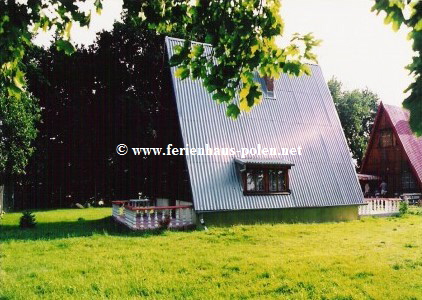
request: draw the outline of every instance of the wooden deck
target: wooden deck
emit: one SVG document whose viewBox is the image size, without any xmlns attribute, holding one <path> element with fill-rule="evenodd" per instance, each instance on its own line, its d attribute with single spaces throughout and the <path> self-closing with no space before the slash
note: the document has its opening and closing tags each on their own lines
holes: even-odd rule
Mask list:
<svg viewBox="0 0 422 300">
<path fill-rule="evenodd" d="M 120 223 L 134 230 L 152 230 L 157 229 L 160 227 L 158 223 L 151 223 L 147 218 L 143 218 L 137 217 L 137 221 L 134 225 L 128 226 L 125 220 L 125 216 L 118 216 L 113 218 Z M 186 230 L 193 229 L 195 226 L 192 222 L 188 221 L 183 221 L 175 219 L 177 218 L 172 218 L 168 227 L 169 229 L 180 230 Z"/>
<path fill-rule="evenodd" d="M 153 230 L 164 226 L 162 224 L 168 222 L 167 229 L 180 230 L 188 230 L 195 227 L 194 214 L 192 206 L 161 206 L 137 207 L 129 206 L 127 201 L 112 201 L 112 215 L 115 220 L 133 230 Z"/>
</svg>

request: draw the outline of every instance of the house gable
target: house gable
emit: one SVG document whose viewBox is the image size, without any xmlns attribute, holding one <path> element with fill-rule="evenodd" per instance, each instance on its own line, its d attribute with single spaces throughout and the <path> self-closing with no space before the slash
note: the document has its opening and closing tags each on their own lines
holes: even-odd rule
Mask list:
<svg viewBox="0 0 422 300">
<path fill-rule="evenodd" d="M 378 110 L 373 129 L 371 133 L 368 147 L 362 164 L 361 173 L 379 176 L 386 180 L 390 191 L 394 193 L 413 192 L 422 190 L 422 166 L 421 162 L 422 154 L 422 139 L 414 137 L 410 129 L 408 122 L 408 113 L 401 108 L 381 103 Z M 391 144 L 387 143 L 390 132 L 391 134 Z"/>
</svg>

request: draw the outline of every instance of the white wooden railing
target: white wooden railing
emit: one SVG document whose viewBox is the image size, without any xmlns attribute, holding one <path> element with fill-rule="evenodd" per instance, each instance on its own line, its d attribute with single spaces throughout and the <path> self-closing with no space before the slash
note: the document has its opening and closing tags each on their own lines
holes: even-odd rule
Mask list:
<svg viewBox="0 0 422 300">
<path fill-rule="evenodd" d="M 402 200 L 398 198 L 364 198 L 366 204 L 359 206 L 359 215 L 391 215 L 399 213 L 400 203 Z"/>
<path fill-rule="evenodd" d="M 128 201 L 112 201 L 112 216 L 115 218 L 120 217 L 124 215 L 124 207 L 122 207 L 128 203 Z"/>
<path fill-rule="evenodd" d="M 161 206 L 139 207 L 130 206 L 127 201 L 112 201 L 112 216 L 118 221 L 133 229 L 143 230 L 159 228 L 165 221 L 169 222 L 168 227 L 171 228 L 182 228 L 188 226 L 192 226 L 194 223 L 194 213 L 192 205 L 174 206 Z"/>
</svg>

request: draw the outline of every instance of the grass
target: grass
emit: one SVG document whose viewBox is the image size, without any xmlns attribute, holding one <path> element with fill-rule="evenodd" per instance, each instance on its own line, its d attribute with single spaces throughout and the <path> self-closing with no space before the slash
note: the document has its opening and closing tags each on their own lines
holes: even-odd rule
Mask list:
<svg viewBox="0 0 422 300">
<path fill-rule="evenodd" d="M 111 208 L 93 208 L 80 210 L 35 211 L 38 223 L 36 229 L 22 230 L 18 228 L 20 213 L 7 214 L 1 222 L 0 231 L 0 299 L 94 299 L 98 298 L 127 299 L 147 297 L 154 299 L 272 299 L 422 299 L 422 215 L 415 210 L 410 214 L 400 218 L 365 218 L 354 222 L 314 224 L 291 224 L 240 226 L 221 228 L 212 228 L 208 231 L 178 232 L 166 232 L 161 235 L 142 234 L 131 232 L 116 225 L 110 218 Z"/>
</svg>

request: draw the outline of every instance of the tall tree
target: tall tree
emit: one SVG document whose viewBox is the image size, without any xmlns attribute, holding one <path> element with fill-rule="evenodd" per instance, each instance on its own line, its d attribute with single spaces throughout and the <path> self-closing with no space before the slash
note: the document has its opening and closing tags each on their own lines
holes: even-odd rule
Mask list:
<svg viewBox="0 0 422 300">
<path fill-rule="evenodd" d="M 28 93 L 23 93 L 20 99 L 13 98 L 9 98 L 5 93 L 0 91 L 0 212 L 3 210 L 7 211 L 13 208 L 13 194 L 14 186 L 13 182 L 15 177 L 25 173 L 25 168 L 29 158 L 33 152 L 34 148 L 32 143 L 37 134 L 36 125 L 39 119 L 39 112 L 37 100 L 33 96 Z"/>
<path fill-rule="evenodd" d="M 123 143 L 131 147 L 165 147 L 169 142 L 176 146 L 179 142 L 175 134 L 177 122 L 175 115 L 165 58 L 164 37 L 141 25 L 126 21 L 126 24 L 116 23 L 112 32 L 104 32 L 100 34 L 95 45 L 68 56 L 52 47 L 49 51 L 33 50 L 28 75 L 29 89 L 40 98 L 43 122 L 40 126 L 40 134 L 36 142 L 37 150 L 28 167 L 28 175 L 19 191 L 19 197 L 25 206 L 51 207 L 58 206 L 67 206 L 71 203 L 89 201 L 95 199 L 124 199 L 136 197 L 139 192 L 156 197 L 158 189 L 163 194 L 179 195 L 183 198 L 185 179 L 172 173 L 177 169 L 184 169 L 182 157 L 137 155 L 120 156 L 116 154 L 116 145 Z M 163 191 L 166 186 L 169 190 Z"/>
<path fill-rule="evenodd" d="M 341 81 L 333 77 L 332 79 L 327 82 L 334 101 L 346 138 L 349 148 L 352 153 L 353 157 L 357 162 L 357 167 L 360 167 L 364 155 L 368 144 L 370 132 L 376 115 L 379 97 L 368 89 L 347 91 L 343 90 Z"/>
</svg>

